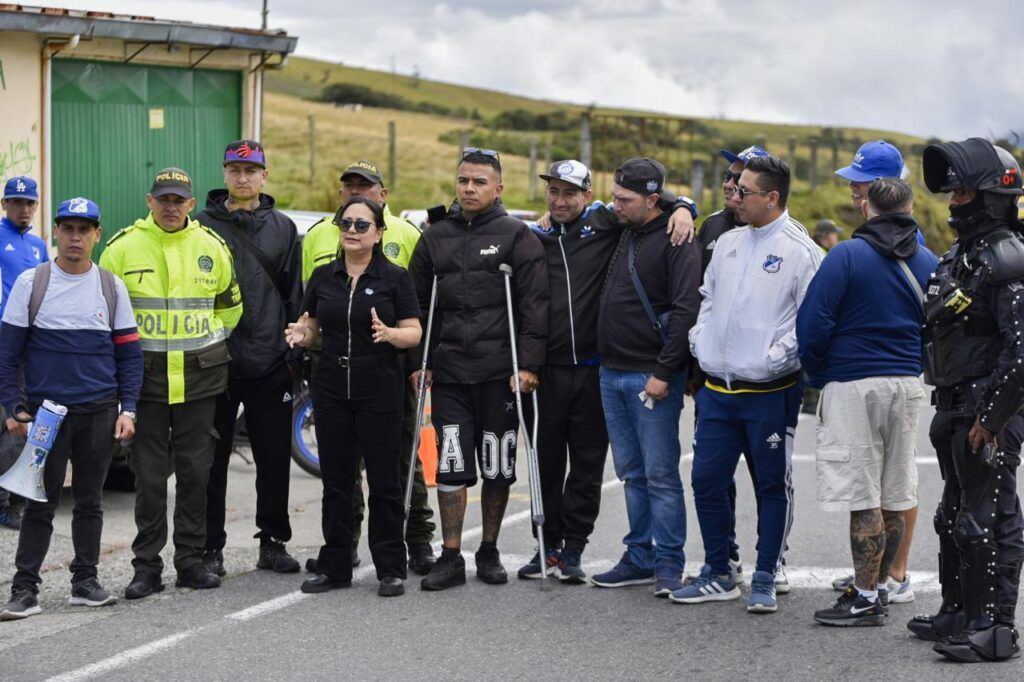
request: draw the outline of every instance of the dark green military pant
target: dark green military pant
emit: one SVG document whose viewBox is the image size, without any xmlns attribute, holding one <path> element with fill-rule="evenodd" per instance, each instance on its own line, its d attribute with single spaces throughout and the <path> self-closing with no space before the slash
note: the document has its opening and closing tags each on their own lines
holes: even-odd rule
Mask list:
<svg viewBox="0 0 1024 682">
<path fill-rule="evenodd" d="M 206 528 L 206 494 L 215 441 L 213 425 L 216 397 L 210 397 L 173 405 L 152 401 L 142 401 L 138 403 L 136 432 L 129 456 L 129 465 L 136 478 L 135 519 L 138 533 L 131 546 L 135 557 L 132 563 L 136 571 L 162 573 L 163 563 L 160 554 L 167 541 L 167 479 L 175 473 L 175 506 L 173 518 L 174 565 L 178 572 L 201 562 L 205 546 Z"/>
</svg>

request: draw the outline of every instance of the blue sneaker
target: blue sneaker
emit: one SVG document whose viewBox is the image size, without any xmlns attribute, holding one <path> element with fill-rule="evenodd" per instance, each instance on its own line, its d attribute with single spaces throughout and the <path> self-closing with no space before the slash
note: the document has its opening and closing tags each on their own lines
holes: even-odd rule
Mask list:
<svg viewBox="0 0 1024 682">
<path fill-rule="evenodd" d="M 590 580 L 593 585 L 600 587 L 611 588 L 650 584 L 655 582 L 654 570 L 644 571 L 634 566 L 628 561 L 627 554 L 623 554 L 618 563 L 608 571 L 592 576 Z"/>
<path fill-rule="evenodd" d="M 755 571 L 751 580 L 751 592 L 747 607 L 748 613 L 771 613 L 777 611 L 776 589 L 773 575 L 765 571 Z"/>
<path fill-rule="evenodd" d="M 699 576 L 689 584 L 675 591 L 668 595 L 669 599 L 675 603 L 692 604 L 714 601 L 727 601 L 739 598 L 741 593 L 730 574 L 716 576 L 712 575 L 710 566 L 704 565 Z"/>
<path fill-rule="evenodd" d="M 684 583 L 680 580 L 681 574 L 678 572 L 673 573 L 668 572 L 660 574 L 656 574 L 654 596 L 660 598 L 666 598 L 673 592 L 682 588 Z"/>
<path fill-rule="evenodd" d="M 543 576 L 538 550 L 533 556 L 529 562 L 518 569 L 517 574 L 518 578 L 523 579 L 541 579 Z M 547 549 L 546 554 L 547 558 L 546 562 L 547 572 L 549 575 L 558 576 L 558 571 L 560 552 L 556 549 Z"/>
<path fill-rule="evenodd" d="M 558 566 L 558 575 L 560 582 L 568 584 L 584 584 L 586 581 L 586 575 L 581 566 L 581 551 L 572 549 L 563 549 L 560 554 Z"/>
</svg>

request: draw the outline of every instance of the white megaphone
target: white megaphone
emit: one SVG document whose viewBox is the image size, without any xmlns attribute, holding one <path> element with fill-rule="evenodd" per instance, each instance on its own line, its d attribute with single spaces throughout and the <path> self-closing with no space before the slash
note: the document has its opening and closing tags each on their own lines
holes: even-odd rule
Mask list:
<svg viewBox="0 0 1024 682">
<path fill-rule="evenodd" d="M 45 460 L 54 443 L 61 424 L 67 413 L 67 408 L 48 400 L 44 400 L 29 428 L 28 438 L 21 454 L 16 462 L 0 479 L 0 487 L 28 499 L 39 502 L 46 502 L 44 478 Z"/>
</svg>

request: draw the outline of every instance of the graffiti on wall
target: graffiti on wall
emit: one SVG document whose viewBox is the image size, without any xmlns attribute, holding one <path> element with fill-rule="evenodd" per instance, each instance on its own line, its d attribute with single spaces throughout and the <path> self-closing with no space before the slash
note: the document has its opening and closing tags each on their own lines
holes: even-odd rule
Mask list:
<svg viewBox="0 0 1024 682">
<path fill-rule="evenodd" d="M 31 148 L 30 139 L 27 137 L 17 141 L 0 142 L 0 179 L 16 175 L 30 175 L 37 159 Z"/>
</svg>

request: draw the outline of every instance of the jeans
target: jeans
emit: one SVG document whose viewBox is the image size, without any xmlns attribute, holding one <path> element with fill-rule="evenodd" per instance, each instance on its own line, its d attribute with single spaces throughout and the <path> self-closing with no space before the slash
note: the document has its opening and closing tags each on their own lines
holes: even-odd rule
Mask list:
<svg viewBox="0 0 1024 682">
<path fill-rule="evenodd" d="M 623 481 L 630 530 L 622 540 L 627 547 L 626 560 L 641 571 L 653 571 L 658 575 L 679 577 L 685 561 L 683 548 L 686 535 L 686 513 L 679 465 L 681 452 L 678 431 L 686 378 L 682 373 L 673 377 L 667 397 L 654 403 L 654 409 L 648 409 L 638 396 L 645 387 L 649 374 L 602 367 L 600 373 L 601 393 L 616 475 Z"/>
<path fill-rule="evenodd" d="M 110 463 L 114 439 L 113 432 L 117 414 L 117 407 L 112 406 L 84 414 L 71 412 L 65 418 L 45 462 L 44 473 L 45 502 L 27 501 L 20 531 L 15 560 L 17 571 L 12 582 L 13 586 L 37 592 L 41 580 L 39 572 L 50 545 L 54 516 L 60 502 L 68 461 L 72 463 L 74 471 L 72 482 L 73 506 L 71 528 L 75 556 L 70 565 L 73 583 L 96 577 L 103 521 L 102 489 Z"/>
</svg>

